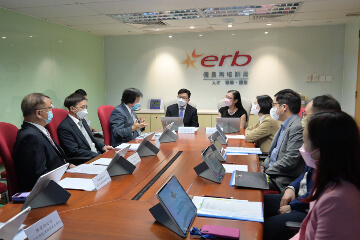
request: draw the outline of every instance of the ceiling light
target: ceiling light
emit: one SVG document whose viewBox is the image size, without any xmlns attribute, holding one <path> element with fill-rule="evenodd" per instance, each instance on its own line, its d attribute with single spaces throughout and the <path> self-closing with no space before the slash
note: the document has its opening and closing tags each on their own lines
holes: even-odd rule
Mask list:
<svg viewBox="0 0 360 240">
<path fill-rule="evenodd" d="M 172 38 L 172 35 L 169 35 L 169 38 Z"/>
<path fill-rule="evenodd" d="M 6 37 L 2 37 L 2 39 L 6 39 Z"/>
<path fill-rule="evenodd" d="M 34 36 L 29 36 L 31 38 Z"/>
<path fill-rule="evenodd" d="M 194 26 L 190 26 L 190 29 L 194 29 Z"/>
<path fill-rule="evenodd" d="M 273 24 L 269 22 L 268 24 L 267 22 L 267 26 L 271 26 Z"/>
<path fill-rule="evenodd" d="M 230 29 L 232 27 L 232 23 L 229 23 L 228 26 Z"/>
<path fill-rule="evenodd" d="M 230 35 L 235 36 L 234 32 L 233 34 Z"/>
<path fill-rule="evenodd" d="M 199 37 L 202 37 L 204 35 L 200 34 Z"/>
<path fill-rule="evenodd" d="M 265 32 L 265 34 L 268 34 L 268 32 Z"/>
</svg>

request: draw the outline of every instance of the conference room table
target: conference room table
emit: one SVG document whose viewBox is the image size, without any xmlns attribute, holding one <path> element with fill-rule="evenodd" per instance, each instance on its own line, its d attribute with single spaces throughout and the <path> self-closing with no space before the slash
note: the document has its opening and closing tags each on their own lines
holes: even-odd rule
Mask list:
<svg viewBox="0 0 360 240">
<path fill-rule="evenodd" d="M 188 192 L 189 196 L 212 196 L 252 201 L 263 202 L 263 194 L 262 190 L 246 189 L 238 189 L 230 186 L 231 173 L 226 173 L 221 184 L 210 181 L 197 175 L 193 168 L 202 162 L 201 152 L 211 144 L 204 128 L 200 128 L 194 133 L 179 133 L 176 142 L 162 143 L 158 154 L 154 156 L 141 157 L 141 162 L 137 164 L 133 174 L 124 175 L 112 177 L 112 181 L 97 191 L 90 191 L 68 190 L 71 196 L 66 204 L 46 207 L 31 210 L 24 223 L 29 226 L 57 209 L 64 226 L 48 239 L 184 239 L 156 221 L 148 210 L 158 203 L 156 193 L 172 175 L 176 176 L 183 188 Z M 202 217 L 196 217 L 192 225 L 200 228 L 204 225 L 218 225 L 240 229 L 240 239 L 262 239 L 263 231 L 263 224 L 258 222 Z M 248 165 L 248 172 L 259 172 L 259 166 L 258 155 L 231 155 L 227 156 L 226 162 L 234 164 Z M 22 204 L 16 204 L 11 202 L 0 209 L 0 222 L 6 221 L 21 211 Z M 243 140 L 237 139 L 228 139 L 228 147 L 254 147 L 253 143 L 247 143 Z M 96 175 L 73 173 L 65 173 L 63 177 L 82 178 L 91 178 Z M 111 150 L 89 161 L 89 163 L 99 158 L 112 158 L 116 150 Z M 125 159 L 135 152 L 130 151 L 125 155 Z M 136 139 L 130 143 L 138 143 L 142 140 Z M 245 134 L 243 130 L 233 134 Z M 190 239 L 189 233 L 185 239 Z"/>
</svg>

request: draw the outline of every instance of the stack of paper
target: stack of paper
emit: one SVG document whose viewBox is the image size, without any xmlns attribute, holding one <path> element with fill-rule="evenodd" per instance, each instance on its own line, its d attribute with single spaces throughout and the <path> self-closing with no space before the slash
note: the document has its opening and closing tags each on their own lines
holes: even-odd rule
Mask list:
<svg viewBox="0 0 360 240">
<path fill-rule="evenodd" d="M 245 135 L 224 135 L 229 139 L 245 139 Z"/>
<path fill-rule="evenodd" d="M 225 167 L 226 173 L 232 173 L 236 170 L 242 171 L 246 171 L 247 173 L 248 169 L 248 165 L 243 165 L 227 164 L 223 164 L 224 169 Z"/>
<path fill-rule="evenodd" d="M 197 212 L 197 216 L 209 217 L 230 219 L 261 222 L 264 222 L 262 206 L 262 202 L 248 202 L 240 200 L 232 199 L 211 198 L 207 198 L 203 200 L 203 201 L 200 207 Z"/>
<path fill-rule="evenodd" d="M 132 144 L 122 143 L 122 144 L 115 147 L 115 149 L 120 149 L 120 150 L 125 148 L 130 145 L 129 151 L 136 151 L 138 148 L 140 144 Z"/>
<path fill-rule="evenodd" d="M 231 155 L 231 153 L 236 153 L 253 154 L 262 154 L 262 150 L 261 152 L 260 148 L 251 148 L 235 147 L 227 147 L 226 150 L 228 155 Z"/>
<path fill-rule="evenodd" d="M 107 169 L 107 166 L 99 165 L 86 164 L 82 164 L 67 170 L 67 172 L 74 173 L 94 174 L 99 174 L 103 172 L 103 171 Z"/>
</svg>

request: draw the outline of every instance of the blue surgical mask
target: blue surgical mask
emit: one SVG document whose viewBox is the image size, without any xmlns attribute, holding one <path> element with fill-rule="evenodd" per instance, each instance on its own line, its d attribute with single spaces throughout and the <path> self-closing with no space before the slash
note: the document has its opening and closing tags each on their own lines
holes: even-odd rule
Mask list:
<svg viewBox="0 0 360 240">
<path fill-rule="evenodd" d="M 46 124 L 49 124 L 51 121 L 53 117 L 53 113 L 52 110 L 45 113 L 49 114 L 48 115 L 48 119 L 42 119 L 45 120 Z"/>
<path fill-rule="evenodd" d="M 132 107 L 130 108 L 133 110 L 135 110 L 139 108 L 140 107 L 140 103 L 134 103 L 136 104 Z"/>
</svg>

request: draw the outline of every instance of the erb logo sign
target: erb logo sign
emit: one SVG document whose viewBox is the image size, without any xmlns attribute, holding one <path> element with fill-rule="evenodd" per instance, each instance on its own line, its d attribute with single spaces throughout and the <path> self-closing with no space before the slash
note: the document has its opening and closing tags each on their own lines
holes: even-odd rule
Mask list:
<svg viewBox="0 0 360 240">
<path fill-rule="evenodd" d="M 239 51 L 237 51 L 232 55 L 220 55 L 222 56 L 213 55 L 203 56 L 204 54 L 199 55 L 195 53 L 195 49 L 194 49 L 191 56 L 191 58 L 187 52 L 186 51 L 187 58 L 180 63 L 187 64 L 186 69 L 187 69 L 191 66 L 196 69 L 196 65 L 195 63 L 199 60 L 201 66 L 206 67 L 211 67 L 220 66 L 218 67 L 226 66 L 239 67 L 248 65 L 251 62 L 252 58 L 250 55 L 242 54 L 241 55 Z"/>
</svg>

